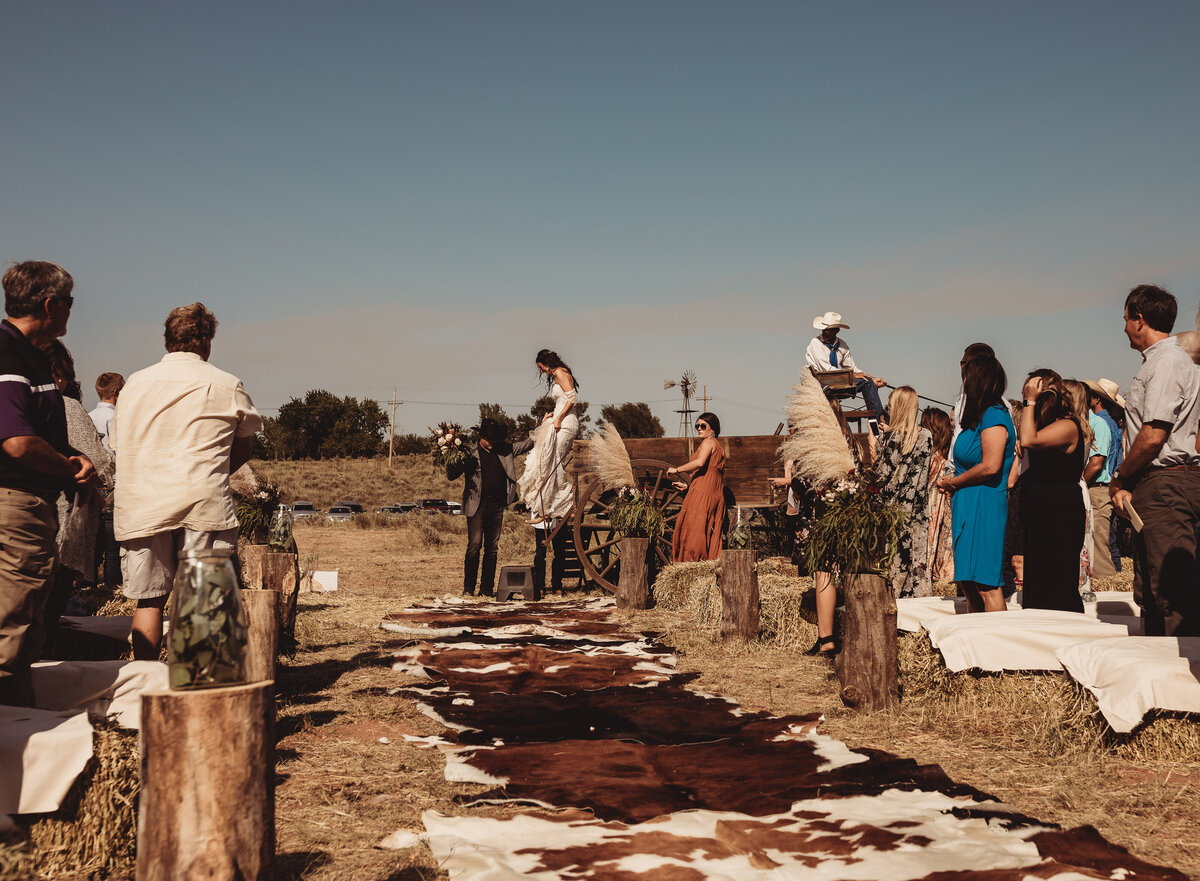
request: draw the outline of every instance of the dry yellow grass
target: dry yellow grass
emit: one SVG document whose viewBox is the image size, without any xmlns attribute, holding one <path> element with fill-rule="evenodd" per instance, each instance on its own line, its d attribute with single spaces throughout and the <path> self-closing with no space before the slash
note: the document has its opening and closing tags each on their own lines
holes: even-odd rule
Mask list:
<svg viewBox="0 0 1200 881">
<path fill-rule="evenodd" d="M 297 539 L 308 568 L 339 569 L 338 592 L 302 595 L 298 623 L 299 651 L 281 664 L 278 680 L 277 878 L 322 881 L 414 881 L 444 877 L 425 848 L 384 851 L 374 845 L 397 828 L 420 831 L 420 813 L 428 807 L 447 812 L 503 812 L 509 809 L 459 806 L 453 797 L 474 792 L 475 786 L 445 783 L 441 755 L 403 742 L 402 734 L 435 734 L 439 727 L 387 690 L 412 680 L 390 670 L 386 643 L 392 638 L 377 626 L 385 613 L 423 599 L 460 591 L 464 519 L 432 516 L 424 523 L 406 517 L 398 527 L 297 526 Z M 953 778 L 992 793 L 1029 815 L 1070 826 L 1089 824 L 1143 858 L 1174 866 L 1192 877 L 1200 877 L 1200 758 L 1173 761 L 1050 745 L 1044 731 L 1055 726 L 1056 715 L 1015 684 L 1009 704 L 998 704 L 999 695 L 960 695 L 956 700 L 910 698 L 892 712 L 861 716 L 842 708 L 831 664 L 800 651 L 811 639 L 795 633 L 773 642 L 722 643 L 711 624 L 698 623 L 690 607 L 672 608 L 660 598 L 659 608 L 621 616 L 634 629 L 664 631 L 678 652 L 680 668 L 700 674 L 695 687 L 727 695 L 751 709 L 783 713 L 821 712 L 827 717 L 822 730 L 856 748 L 875 748 L 943 766 Z M 500 564 L 530 562 L 533 532 L 513 516 L 506 522 Z M 764 607 L 787 590 L 771 581 L 791 577 L 785 563 L 763 561 L 759 568 L 765 616 L 782 617 Z M 0 848 L 0 878 L 7 863 L 23 860 L 21 847 Z M 808 624 L 803 603 L 795 625 Z M 306 498 L 320 499 L 315 491 L 302 489 Z"/>
</svg>

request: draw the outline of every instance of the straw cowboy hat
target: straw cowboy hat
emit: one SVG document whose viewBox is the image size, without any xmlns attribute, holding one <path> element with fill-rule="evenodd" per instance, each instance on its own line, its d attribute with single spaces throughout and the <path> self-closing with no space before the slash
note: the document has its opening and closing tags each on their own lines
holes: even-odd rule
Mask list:
<svg viewBox="0 0 1200 881">
<path fill-rule="evenodd" d="M 851 328 L 848 324 L 843 323 L 841 314 L 836 312 L 827 312 L 822 316 L 818 316 L 813 319 L 813 328 L 823 330 L 827 328 L 834 327 L 844 329 Z"/>
<path fill-rule="evenodd" d="M 1125 409 L 1125 400 L 1119 393 L 1119 386 L 1114 382 L 1106 378 L 1102 378 L 1096 381 L 1085 380 L 1084 383 L 1090 390 L 1108 401 L 1117 405 L 1122 409 Z"/>
</svg>

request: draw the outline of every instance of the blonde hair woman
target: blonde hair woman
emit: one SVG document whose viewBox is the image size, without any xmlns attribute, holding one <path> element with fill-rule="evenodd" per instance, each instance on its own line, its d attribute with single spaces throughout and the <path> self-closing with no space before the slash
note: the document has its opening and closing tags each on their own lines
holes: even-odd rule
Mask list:
<svg viewBox="0 0 1200 881">
<path fill-rule="evenodd" d="M 1029 465 L 1021 479 L 1020 508 L 1024 548 L 1024 582 L 1022 607 L 1084 612 L 1079 590 L 1079 560 L 1084 541 L 1086 515 L 1080 483 L 1091 434 L 1086 418 L 1077 417 L 1075 405 L 1059 374 L 1046 368 L 1033 371 L 1025 383 L 1019 432 L 1022 448 L 1028 451 Z"/>
<path fill-rule="evenodd" d="M 1087 386 L 1078 380 L 1068 379 L 1062 381 L 1075 419 L 1082 429 L 1084 447 L 1088 451 L 1084 457 L 1084 471 L 1080 481 L 1080 486 L 1085 512 L 1084 540 L 1080 555 L 1078 589 L 1086 599 L 1091 600 L 1093 569 L 1095 555 L 1093 506 L 1088 488 L 1088 466 L 1096 457 L 1098 470 L 1103 468 L 1107 453 L 1096 449 L 1095 432 L 1091 425 L 1088 391 Z"/>
<path fill-rule="evenodd" d="M 902 386 L 892 391 L 888 403 L 888 428 L 883 432 L 874 467 L 881 484 L 883 500 L 901 505 L 907 515 L 907 525 L 900 535 L 891 570 L 891 584 L 896 596 L 929 596 L 932 592 L 928 552 L 929 524 L 928 501 L 932 439 L 930 431 L 918 425 L 918 398 L 914 388 Z"/>
</svg>

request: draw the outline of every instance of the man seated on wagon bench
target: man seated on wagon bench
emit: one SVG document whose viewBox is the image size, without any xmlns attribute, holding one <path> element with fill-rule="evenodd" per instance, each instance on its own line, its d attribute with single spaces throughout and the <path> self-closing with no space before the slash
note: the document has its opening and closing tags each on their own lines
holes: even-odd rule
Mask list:
<svg viewBox="0 0 1200 881">
<path fill-rule="evenodd" d="M 806 360 L 809 367 L 817 373 L 835 370 L 852 370 L 857 392 L 862 396 L 869 412 L 868 423 L 872 434 L 879 435 L 877 417 L 883 410 L 877 389 L 886 385 L 881 377 L 874 377 L 858 370 L 847 343 L 838 337 L 839 329 L 849 329 L 849 325 L 843 323 L 841 313 L 827 312 L 822 316 L 814 318 L 813 327 L 821 332 L 811 340 L 806 352 Z"/>
</svg>

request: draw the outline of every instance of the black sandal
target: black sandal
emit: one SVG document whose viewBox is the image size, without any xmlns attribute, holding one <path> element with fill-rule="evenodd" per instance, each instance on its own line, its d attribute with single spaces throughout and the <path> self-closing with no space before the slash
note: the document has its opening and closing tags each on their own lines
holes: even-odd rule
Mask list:
<svg viewBox="0 0 1200 881">
<path fill-rule="evenodd" d="M 811 648 L 806 651 L 806 655 L 815 656 L 821 655 L 826 656 L 835 655 L 839 649 L 836 637 L 832 635 L 824 637 L 818 637 Z"/>
</svg>

